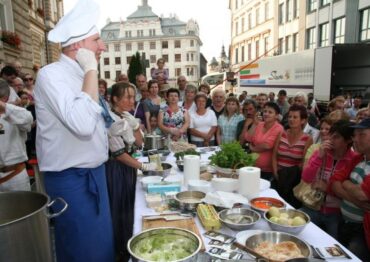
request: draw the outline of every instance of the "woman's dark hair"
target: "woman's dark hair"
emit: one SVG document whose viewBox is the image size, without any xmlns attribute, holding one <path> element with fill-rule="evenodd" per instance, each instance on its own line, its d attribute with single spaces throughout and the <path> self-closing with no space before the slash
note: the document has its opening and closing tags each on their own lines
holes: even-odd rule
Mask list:
<svg viewBox="0 0 370 262">
<path fill-rule="evenodd" d="M 117 97 L 118 99 L 122 98 L 127 91 L 128 93 L 128 89 L 133 89 L 136 94 L 136 91 L 134 87 L 130 84 L 125 82 L 118 82 L 114 84 L 111 89 L 112 89 L 111 94 L 111 104 L 113 105 L 115 104 L 114 99 L 114 97 Z"/>
<path fill-rule="evenodd" d="M 104 96 L 105 97 L 106 97 L 108 92 L 107 87 L 107 82 L 105 80 L 101 79 L 99 79 L 98 83 L 99 87 L 101 85 L 103 85 L 105 89 Z"/>
<path fill-rule="evenodd" d="M 156 80 L 150 80 L 148 83 L 148 91 L 152 86 L 154 84 L 158 84 L 158 81 Z"/>
<path fill-rule="evenodd" d="M 194 99 L 195 103 L 196 103 L 199 98 L 204 98 L 207 102 L 207 95 L 203 92 L 199 91 L 201 92 L 198 92 Z"/>
<path fill-rule="evenodd" d="M 351 140 L 353 135 L 353 128 L 350 127 L 354 124 L 347 120 L 338 120 L 337 122 L 333 123 L 333 124 L 330 129 L 329 133 L 332 134 L 336 133 L 343 137 L 346 141 Z"/>
<path fill-rule="evenodd" d="M 267 102 L 264 106 L 264 108 L 268 107 L 273 109 L 274 110 L 276 114 L 280 114 L 280 109 L 278 105 L 274 102 Z"/>
<path fill-rule="evenodd" d="M 200 84 L 198 88 L 198 91 L 201 91 L 201 88 L 205 87 L 206 89 L 207 87 L 207 96 L 210 92 L 210 86 L 208 84 L 202 83 L 204 84 Z"/>
<path fill-rule="evenodd" d="M 299 112 L 300 114 L 300 118 L 303 119 L 307 119 L 308 117 L 308 113 L 306 107 L 302 105 L 293 104 L 293 105 L 289 107 L 291 108 L 289 108 L 288 113 L 291 112 Z"/>
<path fill-rule="evenodd" d="M 180 93 L 178 89 L 174 88 L 169 88 L 171 89 L 168 89 L 166 93 L 167 97 L 168 97 L 170 93 L 177 93 L 180 98 Z"/>
</svg>

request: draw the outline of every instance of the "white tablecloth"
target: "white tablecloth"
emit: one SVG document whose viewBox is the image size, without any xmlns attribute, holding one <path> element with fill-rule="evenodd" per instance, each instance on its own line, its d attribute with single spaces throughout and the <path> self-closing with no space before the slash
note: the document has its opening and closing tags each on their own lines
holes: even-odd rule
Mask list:
<svg viewBox="0 0 370 262">
<path fill-rule="evenodd" d="M 360 261 L 357 257 L 333 238 L 321 229 L 311 222 L 306 227 L 297 237 L 316 247 L 327 247 L 332 246 L 335 244 L 339 244 L 353 259 L 331 259 L 328 261 Z M 147 207 L 145 202 L 144 191 L 140 182 L 141 178 L 139 177 L 137 181 L 136 190 L 135 211 L 134 234 L 137 234 L 142 231 L 142 215 L 157 214 L 153 209 Z M 260 197 L 273 197 L 284 201 L 274 189 L 268 189 L 260 192 Z M 252 229 L 257 229 L 271 231 L 270 227 L 262 217 L 260 220 Z M 165 162 L 173 164 L 172 173 L 179 174 L 183 174 L 177 167 L 172 152 Z M 202 236 L 205 231 L 198 218 L 196 218 L 196 223 L 206 245 L 210 240 Z M 220 231 L 229 235 L 235 236 L 238 232 L 223 226 Z M 210 154 L 201 154 L 201 160 L 207 160 Z M 148 160 L 147 156 L 138 159 L 143 162 L 147 162 Z"/>
</svg>

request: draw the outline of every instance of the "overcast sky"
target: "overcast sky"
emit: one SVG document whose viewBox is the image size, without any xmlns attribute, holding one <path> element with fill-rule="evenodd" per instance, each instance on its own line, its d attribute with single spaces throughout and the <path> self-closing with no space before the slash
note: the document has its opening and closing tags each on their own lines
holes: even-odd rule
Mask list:
<svg viewBox="0 0 370 262">
<path fill-rule="evenodd" d="M 224 44 L 227 52 L 230 41 L 230 11 L 228 5 L 229 0 L 148 0 L 148 5 L 152 7 L 152 11 L 159 16 L 169 17 L 170 15 L 175 13 L 181 21 L 186 22 L 193 17 L 199 24 L 200 36 L 203 45 L 201 51 L 209 62 L 213 56 L 218 58 L 220 55 L 222 44 Z M 97 0 L 100 4 L 102 12 L 98 26 L 100 29 L 105 25 L 108 17 L 113 21 L 126 20 L 126 17 L 136 11 L 138 5 L 141 5 L 141 0 Z M 76 4 L 77 0 L 64 0 L 64 8 L 66 13 Z"/>
</svg>

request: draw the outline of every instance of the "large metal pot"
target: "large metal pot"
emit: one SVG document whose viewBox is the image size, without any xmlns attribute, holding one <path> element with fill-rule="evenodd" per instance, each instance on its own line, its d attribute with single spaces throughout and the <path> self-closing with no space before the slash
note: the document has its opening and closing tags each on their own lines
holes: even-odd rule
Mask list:
<svg viewBox="0 0 370 262">
<path fill-rule="evenodd" d="M 68 205 L 62 198 L 57 198 L 50 202 L 48 196 L 41 193 L 26 191 L 15 191 L 11 192 L 0 193 L 0 261 L 25 262 L 23 261 L 48 262 L 53 261 L 53 257 L 49 226 L 49 219 L 60 215 L 67 209 Z M 58 201 L 62 202 L 65 206 L 58 213 L 50 214 L 48 208 Z"/>
<path fill-rule="evenodd" d="M 145 145 L 146 146 L 144 146 L 146 150 L 158 149 L 162 149 L 165 147 L 166 137 L 163 137 L 159 135 L 145 135 L 144 141 Z"/>
</svg>

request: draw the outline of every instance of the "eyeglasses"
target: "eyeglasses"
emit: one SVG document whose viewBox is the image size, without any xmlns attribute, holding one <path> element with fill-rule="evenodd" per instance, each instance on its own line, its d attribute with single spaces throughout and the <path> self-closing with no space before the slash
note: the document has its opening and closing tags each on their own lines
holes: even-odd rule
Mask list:
<svg viewBox="0 0 370 262">
<path fill-rule="evenodd" d="M 25 78 L 25 81 L 33 81 L 33 78 Z"/>
</svg>

